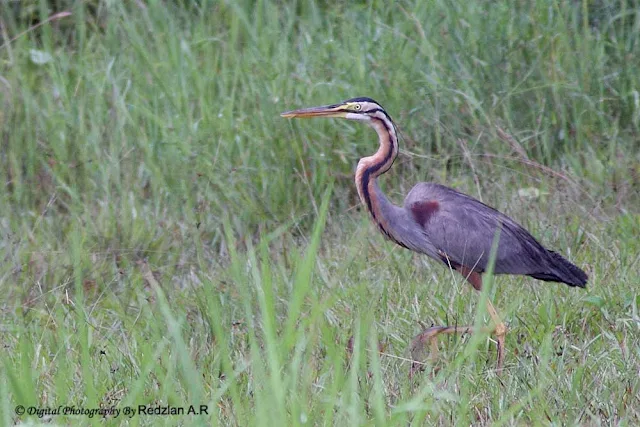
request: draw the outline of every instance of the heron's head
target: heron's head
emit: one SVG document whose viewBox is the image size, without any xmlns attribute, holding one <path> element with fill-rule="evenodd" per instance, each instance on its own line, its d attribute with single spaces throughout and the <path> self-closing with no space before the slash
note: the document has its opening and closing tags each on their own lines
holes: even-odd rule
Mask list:
<svg viewBox="0 0 640 427">
<path fill-rule="evenodd" d="M 289 118 L 334 117 L 344 118 L 352 120 L 370 121 L 377 116 L 381 115 L 388 116 L 380 104 L 370 98 L 364 97 L 350 99 L 338 104 L 307 108 L 280 113 L 282 117 Z"/>
</svg>

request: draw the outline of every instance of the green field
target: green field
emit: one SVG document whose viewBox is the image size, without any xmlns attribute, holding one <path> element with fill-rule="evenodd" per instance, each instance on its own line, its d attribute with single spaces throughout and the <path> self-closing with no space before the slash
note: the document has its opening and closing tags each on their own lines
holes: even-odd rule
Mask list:
<svg viewBox="0 0 640 427">
<path fill-rule="evenodd" d="M 640 414 L 640 3 L 631 0 L 441 1 L 364 2 L 92 0 L 40 1 L 4 2 L 0 14 L 0 290 L 0 426 L 16 423 L 163 425 L 638 425 Z M 381 103 L 397 123 L 402 151 L 392 170 L 379 181 L 396 205 L 417 181 L 437 181 L 469 194 L 515 218 L 546 246 L 560 252 L 590 274 L 586 290 L 514 276 L 496 276 L 482 296 L 490 298 L 509 326 L 505 371 L 497 376 L 495 344 L 487 333 L 441 339 L 439 358 L 424 357 L 421 372 L 409 378 L 411 340 L 429 325 L 489 323 L 480 296 L 456 272 L 385 240 L 360 206 L 352 176 L 357 160 L 377 150 L 376 133 L 361 124 L 339 120 L 290 121 L 278 116 L 282 111 L 368 95 Z M 43 414 L 62 405 L 87 410 L 102 408 L 135 409 L 132 415 Z M 138 406 L 184 408 L 184 415 L 141 415 Z M 207 405 L 207 414 L 185 414 L 190 405 Z M 18 407 L 42 409 L 41 416 L 18 413 Z"/>
</svg>

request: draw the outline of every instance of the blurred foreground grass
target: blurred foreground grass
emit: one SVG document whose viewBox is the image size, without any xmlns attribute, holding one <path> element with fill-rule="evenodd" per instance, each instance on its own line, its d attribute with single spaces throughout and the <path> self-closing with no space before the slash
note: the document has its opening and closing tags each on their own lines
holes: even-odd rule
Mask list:
<svg viewBox="0 0 640 427">
<path fill-rule="evenodd" d="M 15 4 L 2 10 L 0 61 L 1 190 L 0 195 L 0 314 L 3 346 L 0 383 L 0 416 L 4 425 L 29 419 L 15 414 L 14 407 L 73 405 L 86 408 L 208 405 L 210 415 L 117 417 L 109 422 L 136 424 L 381 424 L 635 424 L 640 422 L 640 299 L 638 293 L 640 262 L 640 22 L 637 1 L 577 2 L 348 2 L 61 2 L 61 9 L 48 9 L 45 2 Z M 286 122 L 277 116 L 283 110 L 332 102 L 359 95 L 377 98 L 397 121 L 402 135 L 402 154 L 382 184 L 397 204 L 416 181 L 437 181 L 458 188 L 513 216 L 547 245 L 567 255 L 591 275 L 587 291 L 499 276 L 492 298 L 510 326 L 506 371 L 499 379 L 493 371 L 495 347 L 484 336 L 445 340 L 439 362 L 426 361 L 425 372 L 409 380 L 408 344 L 424 325 L 473 322 L 478 298 L 456 274 L 382 240 L 358 206 L 351 175 L 358 158 L 375 150 L 375 134 L 359 125 L 337 121 Z M 85 416 L 53 416 L 53 423 L 98 423 Z M 32 27 L 65 10 L 71 13 Z"/>
</svg>

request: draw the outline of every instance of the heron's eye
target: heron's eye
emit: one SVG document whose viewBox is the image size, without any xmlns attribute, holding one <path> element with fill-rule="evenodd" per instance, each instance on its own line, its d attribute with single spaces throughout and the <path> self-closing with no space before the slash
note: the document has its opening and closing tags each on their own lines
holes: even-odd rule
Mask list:
<svg viewBox="0 0 640 427">
<path fill-rule="evenodd" d="M 360 111 L 362 107 L 360 104 L 355 104 L 353 108 L 355 112 L 356 111 Z"/>
</svg>

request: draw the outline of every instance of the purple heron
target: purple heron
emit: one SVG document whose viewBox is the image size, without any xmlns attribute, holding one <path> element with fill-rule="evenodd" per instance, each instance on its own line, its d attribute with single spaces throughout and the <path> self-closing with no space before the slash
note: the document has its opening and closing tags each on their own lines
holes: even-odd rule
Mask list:
<svg viewBox="0 0 640 427">
<path fill-rule="evenodd" d="M 478 292 L 482 287 L 482 275 L 488 267 L 490 255 L 495 236 L 499 230 L 493 273 L 498 274 L 526 275 L 539 280 L 564 283 L 573 287 L 585 287 L 588 277 L 583 271 L 556 252 L 547 250 L 525 229 L 506 215 L 469 196 L 437 183 L 417 183 L 405 198 L 403 207 L 391 203 L 378 185 L 377 178 L 389 170 L 398 154 L 398 139 L 395 124 L 382 106 L 371 98 L 359 97 L 337 104 L 290 111 L 280 114 L 286 118 L 332 117 L 365 122 L 377 132 L 379 139 L 379 148 L 374 154 L 359 160 L 355 175 L 355 181 L 361 202 L 369 212 L 373 221 L 386 238 L 407 249 L 424 254 L 459 272 Z M 501 371 L 504 360 L 504 340 L 507 329 L 488 299 L 487 308 L 494 326 L 489 330 L 495 334 L 497 343 L 497 369 Z M 423 342 L 430 341 L 433 350 L 437 351 L 436 337 L 443 333 L 467 333 L 473 331 L 473 327 L 449 326 L 436 326 L 426 330 L 415 339 Z"/>
</svg>

